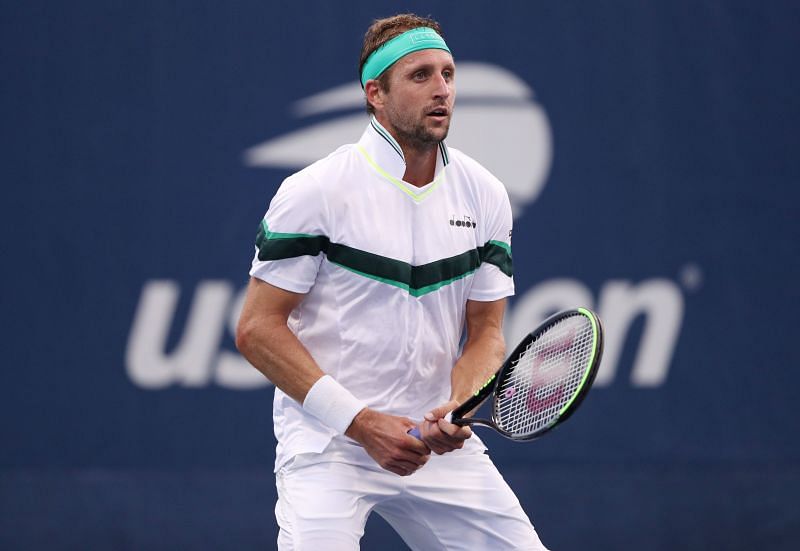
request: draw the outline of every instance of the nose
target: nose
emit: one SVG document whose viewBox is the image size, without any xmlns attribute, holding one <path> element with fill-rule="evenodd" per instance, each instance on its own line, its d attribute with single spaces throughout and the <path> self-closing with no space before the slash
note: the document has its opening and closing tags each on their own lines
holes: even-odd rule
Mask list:
<svg viewBox="0 0 800 551">
<path fill-rule="evenodd" d="M 441 98 L 446 99 L 450 96 L 452 92 L 451 87 L 452 82 L 446 79 L 443 75 L 439 74 L 435 77 L 434 96 L 436 98 Z"/>
</svg>

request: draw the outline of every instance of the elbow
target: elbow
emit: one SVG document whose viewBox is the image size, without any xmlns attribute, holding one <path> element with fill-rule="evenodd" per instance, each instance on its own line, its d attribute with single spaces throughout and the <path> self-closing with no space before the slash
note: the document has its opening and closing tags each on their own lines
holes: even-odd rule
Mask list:
<svg viewBox="0 0 800 551">
<path fill-rule="evenodd" d="M 255 326 L 252 321 L 242 318 L 237 325 L 235 337 L 235 345 L 238 350 L 244 357 L 248 357 L 248 353 L 251 349 L 254 338 Z"/>
<path fill-rule="evenodd" d="M 242 355 L 249 360 L 255 355 L 259 354 L 265 348 L 271 348 L 275 346 L 275 339 L 278 334 L 278 330 L 281 326 L 280 320 L 272 317 L 256 316 L 242 316 L 237 325 L 235 336 L 235 346 Z M 285 320 L 282 325 L 285 329 L 286 325 Z"/>
</svg>

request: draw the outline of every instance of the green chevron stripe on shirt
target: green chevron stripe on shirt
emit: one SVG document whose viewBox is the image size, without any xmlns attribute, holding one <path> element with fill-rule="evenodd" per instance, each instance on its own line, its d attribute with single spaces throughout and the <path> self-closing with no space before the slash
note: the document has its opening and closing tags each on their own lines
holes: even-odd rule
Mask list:
<svg viewBox="0 0 800 551">
<path fill-rule="evenodd" d="M 256 246 L 259 250 L 258 257 L 260 261 L 278 260 L 306 255 L 315 256 L 328 248 L 329 240 L 326 236 L 291 233 L 277 233 L 269 230 L 266 220 L 261 221 L 256 239 Z"/>
<path fill-rule="evenodd" d="M 505 274 L 510 277 L 513 275 L 513 265 L 512 261 L 511 248 L 509 244 L 499 241 L 492 240 L 486 243 L 483 247 L 478 247 L 483 261 L 495 265 Z"/>
<path fill-rule="evenodd" d="M 420 296 L 436 290 L 474 272 L 484 262 L 495 265 L 505 274 L 510 277 L 513 273 L 512 257 L 509 245 L 498 241 L 489 241 L 484 245 L 454 256 L 418 266 L 337 243 L 331 243 L 327 237 L 318 235 L 277 233 L 269 231 L 265 220 L 260 227 L 256 242 L 259 252 L 257 257 L 261 260 L 277 260 L 307 255 L 315 256 L 321 252 L 325 253 L 329 261 L 360 275 L 405 289 L 414 296 Z"/>
</svg>

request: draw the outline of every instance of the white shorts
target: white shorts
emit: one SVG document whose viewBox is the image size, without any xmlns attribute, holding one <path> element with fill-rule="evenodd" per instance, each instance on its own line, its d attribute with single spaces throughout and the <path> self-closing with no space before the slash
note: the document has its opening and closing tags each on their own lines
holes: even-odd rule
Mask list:
<svg viewBox="0 0 800 551">
<path fill-rule="evenodd" d="M 276 473 L 278 496 L 276 516 L 280 529 L 277 546 L 281 550 L 336 551 L 357 550 L 369 515 L 374 510 L 394 528 L 411 549 L 428 551 L 435 550 L 546 550 L 516 497 L 487 455 L 480 453 L 451 453 L 440 456 L 432 455 L 427 464 L 411 476 L 401 477 L 382 469 L 359 447 L 345 445 L 347 452 L 338 451 L 300 455 L 289 462 Z"/>
</svg>

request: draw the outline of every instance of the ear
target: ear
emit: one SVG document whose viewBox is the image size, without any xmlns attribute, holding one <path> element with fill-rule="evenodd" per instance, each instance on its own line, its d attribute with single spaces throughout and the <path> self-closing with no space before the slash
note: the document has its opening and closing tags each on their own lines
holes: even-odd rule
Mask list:
<svg viewBox="0 0 800 551">
<path fill-rule="evenodd" d="M 385 93 L 377 80 L 373 79 L 367 81 L 364 89 L 366 98 L 373 106 L 377 110 L 382 108 L 384 103 Z"/>
</svg>

